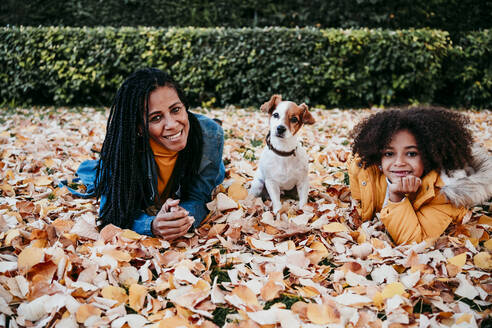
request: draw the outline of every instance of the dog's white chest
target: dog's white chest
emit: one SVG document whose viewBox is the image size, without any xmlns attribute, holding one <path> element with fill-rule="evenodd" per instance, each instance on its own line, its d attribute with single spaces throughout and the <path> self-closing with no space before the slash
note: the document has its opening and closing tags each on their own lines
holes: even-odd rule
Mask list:
<svg viewBox="0 0 492 328">
<path fill-rule="evenodd" d="M 289 190 L 295 187 L 299 181 L 305 178 L 308 173 L 308 158 L 304 149 L 298 147 L 295 156 L 290 156 L 286 157 L 277 155 L 267 148 L 264 151 L 260 160 L 259 166 L 265 179 L 271 179 L 279 186 L 281 190 Z"/>
</svg>

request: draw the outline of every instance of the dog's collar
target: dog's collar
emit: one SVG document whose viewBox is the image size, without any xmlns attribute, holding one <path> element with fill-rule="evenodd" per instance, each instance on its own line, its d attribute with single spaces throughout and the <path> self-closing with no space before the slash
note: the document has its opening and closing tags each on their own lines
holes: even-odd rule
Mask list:
<svg viewBox="0 0 492 328">
<path fill-rule="evenodd" d="M 272 145 L 270 141 L 270 132 L 269 132 L 266 137 L 266 143 L 269 149 L 271 150 L 276 154 L 283 157 L 295 156 L 295 152 L 297 148 L 297 147 L 290 151 L 282 151 L 275 149 Z"/>
</svg>

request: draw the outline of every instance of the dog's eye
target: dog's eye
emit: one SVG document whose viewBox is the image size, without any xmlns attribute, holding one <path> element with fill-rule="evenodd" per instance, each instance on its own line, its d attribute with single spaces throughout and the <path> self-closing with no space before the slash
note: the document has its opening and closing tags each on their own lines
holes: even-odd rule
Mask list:
<svg viewBox="0 0 492 328">
<path fill-rule="evenodd" d="M 292 117 L 290 120 L 291 123 L 298 123 L 298 121 L 299 121 L 297 117 Z"/>
<path fill-rule="evenodd" d="M 272 116 L 275 118 L 279 118 L 279 114 L 278 113 L 274 113 Z"/>
</svg>

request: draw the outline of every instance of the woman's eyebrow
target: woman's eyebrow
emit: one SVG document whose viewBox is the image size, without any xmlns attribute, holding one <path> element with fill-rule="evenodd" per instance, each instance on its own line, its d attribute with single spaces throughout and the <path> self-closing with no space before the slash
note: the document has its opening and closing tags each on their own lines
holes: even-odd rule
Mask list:
<svg viewBox="0 0 492 328">
<path fill-rule="evenodd" d="M 170 108 L 175 107 L 177 105 L 182 105 L 182 102 L 180 101 L 178 101 L 173 104 L 168 107 Z"/>
</svg>

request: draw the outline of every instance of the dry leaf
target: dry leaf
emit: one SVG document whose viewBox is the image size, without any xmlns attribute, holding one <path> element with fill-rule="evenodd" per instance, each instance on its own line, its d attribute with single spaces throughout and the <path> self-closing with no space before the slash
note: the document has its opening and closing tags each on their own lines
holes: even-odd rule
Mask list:
<svg viewBox="0 0 492 328">
<path fill-rule="evenodd" d="M 146 287 L 135 283 L 130 286 L 129 291 L 129 306 L 133 309 L 138 312 L 142 308 L 144 304 L 145 298 L 148 292 Z"/>
<path fill-rule="evenodd" d="M 342 224 L 337 222 L 334 222 L 327 225 L 325 225 L 322 227 L 322 231 L 324 232 L 331 233 L 335 233 L 340 232 L 349 231 L 349 230 L 346 226 Z"/>
<path fill-rule="evenodd" d="M 331 306 L 324 304 L 319 304 L 311 303 L 307 305 L 307 316 L 310 321 L 315 324 L 323 325 L 332 323 L 336 323 L 340 322 L 340 314 L 337 309 Z"/>
<path fill-rule="evenodd" d="M 481 269 L 486 270 L 492 270 L 492 257 L 490 253 L 488 252 L 481 252 L 477 254 L 476 254 L 473 259 L 474 265 Z"/>
<path fill-rule="evenodd" d="M 24 270 L 28 270 L 35 265 L 43 261 L 44 257 L 44 253 L 42 249 L 35 247 L 31 246 L 26 248 L 19 254 L 18 259 L 18 265 L 19 269 Z"/>
</svg>

